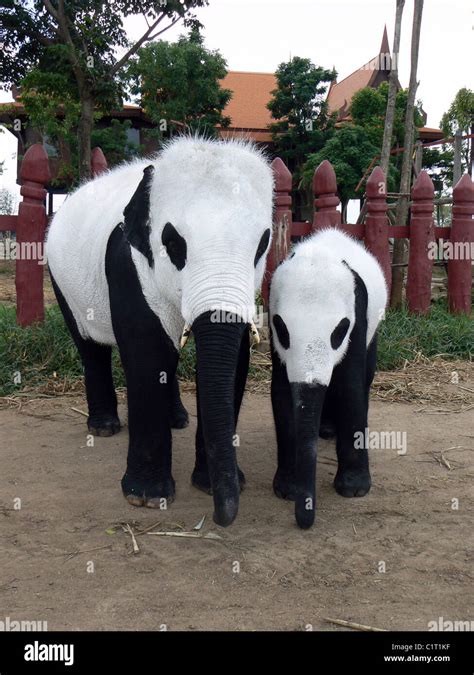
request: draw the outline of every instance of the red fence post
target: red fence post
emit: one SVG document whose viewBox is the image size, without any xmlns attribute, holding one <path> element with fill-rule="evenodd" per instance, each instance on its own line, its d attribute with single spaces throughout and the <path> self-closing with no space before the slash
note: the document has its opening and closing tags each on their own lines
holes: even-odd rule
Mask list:
<svg viewBox="0 0 474 675">
<path fill-rule="evenodd" d="M 377 165 L 372 172 L 367 182 L 366 187 L 367 213 L 365 223 L 365 243 L 366 247 L 376 258 L 381 266 L 385 276 L 388 290 L 388 297 L 390 297 L 391 279 L 391 265 L 389 247 L 389 232 L 387 212 L 388 208 L 386 198 L 386 186 L 385 175 L 381 168 Z"/>
<path fill-rule="evenodd" d="M 271 164 L 274 176 L 275 188 L 275 206 L 272 239 L 271 247 L 268 254 L 265 272 L 262 287 L 262 297 L 264 302 L 264 306 L 268 308 L 269 292 L 269 286 L 272 274 L 280 262 L 286 258 L 291 244 L 291 236 L 292 218 L 291 203 L 292 175 L 281 159 L 278 157 L 273 160 Z"/>
<path fill-rule="evenodd" d="M 412 189 L 411 194 L 412 201 L 410 227 L 410 247 L 408 267 L 406 295 L 409 311 L 416 314 L 425 314 L 429 311 L 431 299 L 431 286 L 434 256 L 432 250 L 430 255 L 430 246 L 435 242 L 433 212 L 434 188 L 433 183 L 426 171 L 421 171 Z"/>
<path fill-rule="evenodd" d="M 320 229 L 328 227 L 338 227 L 341 223 L 341 213 L 337 211 L 337 207 L 340 203 L 337 193 L 337 184 L 335 172 L 331 164 L 327 159 L 320 163 L 315 171 L 313 180 L 314 205 L 315 209 L 312 228 L 313 232 Z"/>
<path fill-rule="evenodd" d="M 21 165 L 20 176 L 22 180 L 21 194 L 23 199 L 19 206 L 16 236 L 18 250 L 15 282 L 17 298 L 17 323 L 22 326 L 26 326 L 36 321 L 44 320 L 43 276 L 44 266 L 40 261 L 44 258 L 44 239 L 47 220 L 44 202 L 47 193 L 44 187 L 51 178 L 47 153 L 42 144 L 36 143 L 27 150 Z"/>
<path fill-rule="evenodd" d="M 94 178 L 107 171 L 108 167 L 106 159 L 101 148 L 100 147 L 96 147 L 92 149 L 91 156 L 91 171 L 93 178 Z"/>
<path fill-rule="evenodd" d="M 452 313 L 462 313 L 469 314 L 471 310 L 472 266 L 470 251 L 471 245 L 474 241 L 474 224 L 473 220 L 474 210 L 474 184 L 469 175 L 465 174 L 458 182 L 453 190 L 453 197 L 452 222 L 450 236 L 450 249 L 452 254 L 448 262 L 448 298 L 449 308 Z"/>
</svg>

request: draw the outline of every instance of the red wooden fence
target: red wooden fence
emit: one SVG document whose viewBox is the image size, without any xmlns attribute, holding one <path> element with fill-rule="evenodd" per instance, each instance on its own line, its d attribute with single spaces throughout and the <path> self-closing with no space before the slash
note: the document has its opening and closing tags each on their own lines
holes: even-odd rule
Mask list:
<svg viewBox="0 0 474 675">
<path fill-rule="evenodd" d="M 389 238 L 407 238 L 411 241 L 407 277 L 407 303 L 409 311 L 416 314 L 426 314 L 430 309 L 432 272 L 434 259 L 433 242 L 441 240 L 448 242 L 454 255 L 448 262 L 448 303 L 451 312 L 469 314 L 471 310 L 472 262 L 469 247 L 474 241 L 474 184 L 467 174 L 458 182 L 453 191 L 452 227 L 434 227 L 433 211 L 434 191 L 432 180 L 424 170 L 420 173 L 412 189 L 410 223 L 404 226 L 390 226 L 387 215 L 386 181 L 382 169 L 378 166 L 374 168 L 367 182 L 366 189 L 367 214 L 364 223 L 354 224 L 341 224 L 341 215 L 337 208 L 340 202 L 337 196 L 337 184 L 334 169 L 326 159 L 315 170 L 313 185 L 315 211 L 312 223 L 292 221 L 289 210 L 291 202 L 291 175 L 283 169 L 281 160 L 277 158 L 272 162 L 277 198 L 275 212 L 274 237 L 279 237 L 282 208 L 282 204 L 286 205 L 286 219 L 291 225 L 291 237 L 306 236 L 324 227 L 336 227 L 363 241 L 368 250 L 376 257 L 382 267 L 389 288 L 391 283 L 391 264 L 389 244 Z M 273 243 L 264 280 L 262 295 L 266 301 L 272 271 L 284 259 Z M 460 255 L 456 255 L 456 245 L 459 249 Z"/>
<path fill-rule="evenodd" d="M 407 300 L 409 311 L 419 314 L 428 312 L 430 307 L 433 258 L 430 254 L 430 244 L 441 239 L 451 244 L 454 255 L 448 261 L 448 304 L 451 312 L 469 314 L 471 310 L 472 270 L 469 246 L 474 243 L 474 184 L 468 175 L 463 176 L 453 190 L 453 206 L 452 227 L 434 228 L 433 213 L 433 183 L 426 172 L 421 172 L 413 188 L 410 223 L 405 226 L 388 226 L 385 176 L 379 166 L 373 170 L 366 187 L 367 213 L 364 224 L 342 225 L 334 169 L 328 161 L 322 162 L 315 172 L 313 183 L 315 211 L 312 223 L 293 222 L 291 208 L 291 174 L 280 158 L 276 158 L 272 163 L 275 181 L 275 210 L 272 245 L 268 258 L 262 293 L 265 304 L 268 305 L 269 280 L 276 266 L 287 256 L 292 236 L 306 236 L 321 228 L 332 226 L 337 227 L 364 241 L 366 246 L 380 262 L 388 284 L 391 278 L 389 238 L 410 238 L 410 244 L 407 281 Z M 28 148 L 22 163 L 20 176 L 23 182 L 21 189 L 22 200 L 18 216 L 0 216 L 0 231 L 15 231 L 17 244 L 21 252 L 16 261 L 17 323 L 24 326 L 44 319 L 43 278 L 42 249 L 47 221 L 44 203 L 50 175 L 47 155 L 41 143 Z M 92 151 L 92 172 L 95 177 L 107 169 L 107 163 L 100 147 Z M 456 255 L 456 245 L 459 251 L 465 255 Z"/>
<path fill-rule="evenodd" d="M 22 183 L 20 193 L 23 198 L 19 206 L 18 216 L 0 215 L 0 231 L 11 231 L 16 233 L 16 246 L 17 250 L 15 280 L 17 301 L 16 312 L 17 323 L 22 326 L 27 326 L 36 321 L 44 320 L 43 276 L 44 272 L 44 241 L 47 219 L 45 206 L 46 192 L 45 187 L 51 179 L 48 157 L 42 144 L 38 143 L 31 146 L 26 152 L 21 165 L 20 176 Z M 92 150 L 92 172 L 95 177 L 107 169 L 107 162 L 100 147 Z"/>
</svg>

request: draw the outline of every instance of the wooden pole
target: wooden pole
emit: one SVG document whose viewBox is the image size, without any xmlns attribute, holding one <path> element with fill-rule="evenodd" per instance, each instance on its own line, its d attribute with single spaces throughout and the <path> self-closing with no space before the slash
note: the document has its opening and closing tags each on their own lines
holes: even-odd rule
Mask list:
<svg viewBox="0 0 474 675">
<path fill-rule="evenodd" d="M 453 187 L 456 186 L 461 178 L 462 172 L 462 131 L 458 128 L 455 133 L 454 140 L 454 147 L 453 170 Z"/>
<path fill-rule="evenodd" d="M 417 73 L 423 5 L 424 0 L 414 0 L 414 8 L 411 43 L 411 67 L 405 118 L 404 146 L 400 182 L 400 193 L 409 193 L 411 185 L 411 175 L 414 134 L 414 120 L 415 98 L 418 85 L 417 78 Z M 392 272 L 391 307 L 399 308 L 402 302 L 404 274 L 402 264 L 405 260 L 405 241 L 402 237 L 394 240 L 393 255 L 393 261 L 395 265 Z M 400 195 L 397 206 L 397 226 L 403 226 L 407 225 L 408 205 L 408 197 Z"/>
<path fill-rule="evenodd" d="M 435 243 L 433 213 L 434 187 L 431 179 L 425 170 L 419 174 L 412 191 L 411 195 L 413 202 L 411 210 L 410 233 L 410 248 L 407 279 L 407 288 L 406 292 L 409 311 L 416 314 L 425 314 L 430 310 L 432 272 L 434 259 L 433 250 L 430 245 Z"/>
<path fill-rule="evenodd" d="M 335 172 L 331 164 L 328 160 L 324 160 L 315 171 L 313 180 L 314 205 L 315 209 L 312 228 L 313 232 L 326 227 L 336 227 L 341 225 L 341 213 L 336 209 L 340 202 L 337 192 L 337 184 Z"/>
<path fill-rule="evenodd" d="M 472 263 L 470 251 L 474 242 L 474 183 L 467 173 L 455 186 L 453 192 L 453 214 L 450 238 L 450 245 L 451 256 L 448 262 L 448 300 L 449 308 L 452 313 L 461 313 L 470 314 L 471 310 L 472 276 Z"/>
<path fill-rule="evenodd" d="M 266 268 L 262 285 L 262 296 L 265 308 L 268 308 L 270 282 L 272 274 L 282 260 L 286 259 L 291 243 L 292 215 L 291 204 L 292 176 L 289 170 L 280 158 L 278 157 L 273 160 L 271 164 L 274 176 L 275 188 L 275 203 L 272 242 L 267 258 Z"/>
<path fill-rule="evenodd" d="M 44 321 L 43 275 L 44 267 L 44 239 L 47 220 L 45 207 L 46 191 L 44 187 L 51 179 L 48 157 L 42 144 L 38 143 L 31 146 L 27 151 L 23 159 L 20 172 L 22 183 L 20 193 L 23 198 L 19 206 L 16 236 L 18 251 L 15 280 L 17 299 L 17 323 L 22 326 L 26 326 L 36 321 Z"/>
<path fill-rule="evenodd" d="M 96 146 L 91 153 L 91 171 L 94 178 L 107 171 L 108 167 L 106 159 L 101 148 Z"/>
</svg>

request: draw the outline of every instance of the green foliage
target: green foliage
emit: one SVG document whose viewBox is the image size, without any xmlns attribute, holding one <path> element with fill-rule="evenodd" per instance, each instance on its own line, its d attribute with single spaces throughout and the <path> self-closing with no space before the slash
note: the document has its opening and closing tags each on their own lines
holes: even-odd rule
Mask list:
<svg viewBox="0 0 474 675">
<path fill-rule="evenodd" d="M 474 341 L 474 321 L 471 316 L 450 314 L 447 310 L 445 301 L 439 301 L 432 304 L 430 314 L 425 316 L 416 316 L 408 313 L 407 309 L 399 310 L 389 310 L 385 319 L 380 326 L 378 336 L 378 369 L 383 370 L 390 370 L 402 366 L 405 360 L 413 360 L 419 351 L 427 358 L 440 355 L 446 358 L 472 360 Z"/>
<path fill-rule="evenodd" d="M 156 126 L 149 134 L 160 140 L 176 129 L 197 130 L 210 137 L 217 134 L 216 126 L 228 127 L 231 119 L 222 114 L 232 94 L 230 90 L 221 88 L 219 81 L 226 76 L 226 61 L 218 50 L 207 50 L 198 29 L 193 29 L 188 36 L 181 36 L 176 43 L 170 43 L 163 41 L 152 43 L 140 49 L 136 58 L 132 59 L 127 70 L 126 77 L 131 79 L 131 90 Z"/>
<path fill-rule="evenodd" d="M 354 124 L 362 127 L 366 130 L 374 144 L 381 150 L 382 144 L 389 87 L 387 82 L 382 82 L 376 90 L 368 86 L 355 93 L 351 102 L 350 113 Z M 397 93 L 396 97 L 392 147 L 403 146 L 404 138 L 405 117 L 408 93 L 407 89 L 400 89 Z M 420 101 L 415 107 L 414 119 L 416 128 L 423 126 L 424 121 Z"/>
<path fill-rule="evenodd" d="M 467 88 L 461 88 L 457 93 L 447 112 L 442 117 L 440 124 L 444 134 L 449 137 L 453 135 L 458 128 L 465 134 L 470 133 L 471 126 L 474 124 L 474 91 Z"/>
<path fill-rule="evenodd" d="M 339 197 L 344 205 L 350 198 L 356 198 L 364 195 L 362 190 L 356 194 L 355 189 L 371 160 L 377 154 L 378 149 L 372 141 L 371 136 L 363 127 L 348 124 L 344 124 L 325 145 L 319 152 L 309 155 L 302 174 L 302 185 L 306 187 L 310 186 L 312 182 L 314 171 L 323 160 L 327 160 L 332 164 L 336 174 Z"/>
<path fill-rule="evenodd" d="M 440 124 L 445 137 L 453 137 L 458 128 L 464 136 L 474 131 L 474 91 L 467 88 L 461 88 L 457 93 L 447 112 L 442 117 Z M 466 172 L 470 159 L 470 148 L 474 142 L 473 139 L 463 141 L 462 164 L 462 171 Z M 443 148 L 443 152 L 446 152 L 446 148 Z M 451 185 L 452 183 L 452 172 L 451 174 Z"/>
<path fill-rule="evenodd" d="M 290 169 L 294 174 L 294 182 L 299 182 L 300 168 L 310 152 L 317 152 L 333 133 L 334 119 L 328 112 L 326 96 L 330 83 L 336 79 L 337 73 L 315 65 L 307 58 L 293 57 L 289 62 L 281 63 L 276 71 L 277 89 L 272 92 L 272 98 L 267 106 L 276 122 L 269 126 L 275 146 L 275 153 L 287 162 Z"/>
<path fill-rule="evenodd" d="M 343 205 L 349 200 L 363 196 L 363 185 L 356 194 L 355 189 L 374 157 L 380 154 L 382 145 L 388 96 L 388 83 L 384 82 L 376 89 L 367 87 L 357 91 L 352 100 L 350 110 L 352 122 L 341 125 L 320 151 L 310 154 L 302 172 L 302 187 L 310 186 L 315 168 L 325 159 L 330 161 L 336 172 L 339 196 Z M 403 146 L 405 114 L 407 99 L 407 90 L 399 90 L 396 99 L 393 139 L 393 147 Z M 389 167 L 388 184 L 388 191 L 396 191 L 399 181 L 399 166 L 401 155 L 392 157 Z M 422 126 L 423 122 L 421 102 L 415 108 L 415 126 Z"/>
<path fill-rule="evenodd" d="M 92 133 L 92 147 L 100 147 L 106 157 L 108 166 L 112 167 L 120 163 L 125 160 L 129 160 L 142 153 L 142 146 L 135 144 L 128 139 L 127 132 L 133 126 L 130 120 L 119 121 L 113 118 L 107 126 L 96 126 Z"/>
<path fill-rule="evenodd" d="M 207 0 L 115 0 L 70 0 L 66 2 L 30 0 L 0 0 L 0 86 L 4 88 L 21 83 L 25 94 L 24 103 L 33 123 L 45 128 L 49 138 L 61 137 L 64 141 L 72 129 L 77 127 L 78 143 L 78 172 L 85 178 L 89 172 L 89 155 L 92 127 L 91 110 L 103 114 L 121 106 L 124 93 L 124 81 L 120 71 L 142 44 L 157 37 L 180 19 L 186 27 L 195 27 L 200 25 L 191 10 L 207 5 Z M 129 43 L 123 20 L 133 15 L 143 16 L 148 27 L 136 43 Z M 63 118 L 57 123 L 58 105 L 61 106 Z"/>
</svg>

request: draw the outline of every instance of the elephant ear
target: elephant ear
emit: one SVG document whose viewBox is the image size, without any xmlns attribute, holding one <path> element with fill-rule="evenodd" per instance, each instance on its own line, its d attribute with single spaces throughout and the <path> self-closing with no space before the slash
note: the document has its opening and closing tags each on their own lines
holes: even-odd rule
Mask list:
<svg viewBox="0 0 474 675">
<path fill-rule="evenodd" d="M 154 261 L 150 243 L 150 191 L 154 173 L 154 167 L 151 165 L 144 169 L 142 178 L 137 188 L 130 201 L 124 209 L 124 224 L 122 229 L 129 244 L 142 253 L 147 259 L 150 267 L 154 267 Z"/>
</svg>

